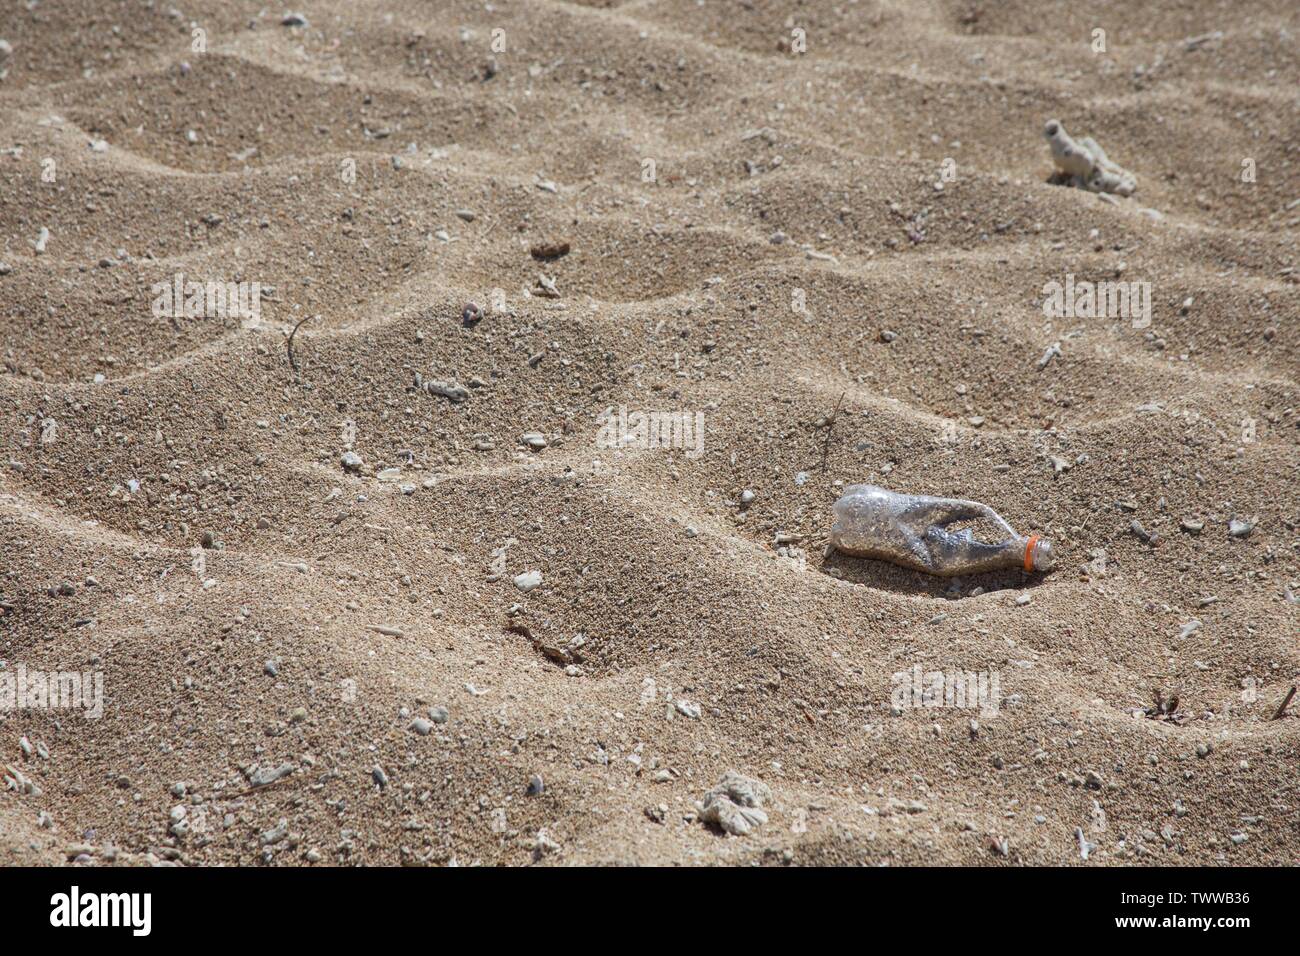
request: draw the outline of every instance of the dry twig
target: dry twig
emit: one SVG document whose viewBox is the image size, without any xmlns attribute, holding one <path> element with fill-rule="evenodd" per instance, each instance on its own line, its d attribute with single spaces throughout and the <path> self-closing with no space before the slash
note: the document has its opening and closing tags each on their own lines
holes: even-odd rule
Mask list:
<svg viewBox="0 0 1300 956">
<path fill-rule="evenodd" d="M 1297 685 L 1292 685 L 1289 691 L 1276 711 L 1271 719 L 1275 720 L 1282 717 L 1293 698 L 1297 692 Z"/>
<path fill-rule="evenodd" d="M 835 408 L 827 423 L 827 429 L 823 448 L 822 465 L 821 469 L 823 473 L 825 472 L 829 450 L 829 443 L 834 424 L 837 418 L 841 408 L 842 402 L 846 392 L 842 391 Z"/>
<path fill-rule="evenodd" d="M 306 316 L 297 323 L 293 328 L 287 340 L 286 344 L 288 359 L 291 366 L 297 378 L 299 369 L 293 349 L 293 341 L 298 329 L 313 316 Z"/>
</svg>

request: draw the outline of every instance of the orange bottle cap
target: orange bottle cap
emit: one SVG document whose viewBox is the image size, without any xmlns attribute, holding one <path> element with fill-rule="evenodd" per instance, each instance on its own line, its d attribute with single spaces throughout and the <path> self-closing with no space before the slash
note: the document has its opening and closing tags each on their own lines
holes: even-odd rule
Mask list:
<svg viewBox="0 0 1300 956">
<path fill-rule="evenodd" d="M 1028 573 L 1032 573 L 1034 569 L 1034 549 L 1036 544 L 1039 539 L 1039 535 L 1031 535 L 1027 541 L 1024 556 L 1024 570 Z"/>
</svg>

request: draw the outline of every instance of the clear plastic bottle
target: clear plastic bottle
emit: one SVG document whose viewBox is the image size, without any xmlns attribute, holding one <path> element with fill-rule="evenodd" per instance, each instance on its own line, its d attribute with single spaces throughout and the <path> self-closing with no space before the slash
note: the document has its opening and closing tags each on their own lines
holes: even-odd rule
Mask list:
<svg viewBox="0 0 1300 956">
<path fill-rule="evenodd" d="M 874 558 L 933 575 L 957 576 L 1018 567 L 1027 572 L 1051 570 L 1054 562 L 1052 543 L 1036 535 L 1022 537 L 991 507 L 978 502 L 899 493 L 871 485 L 851 485 L 833 507 L 834 517 L 829 539 L 838 551 L 854 556 Z M 946 530 L 952 522 L 987 519 L 1004 529 L 1009 537 L 999 542 L 985 542 L 974 537 L 970 529 L 953 532 Z"/>
</svg>

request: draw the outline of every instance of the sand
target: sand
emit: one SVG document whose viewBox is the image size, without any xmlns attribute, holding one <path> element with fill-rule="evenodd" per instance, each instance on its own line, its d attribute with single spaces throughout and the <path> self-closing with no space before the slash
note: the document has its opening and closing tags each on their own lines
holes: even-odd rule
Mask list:
<svg viewBox="0 0 1300 956">
<path fill-rule="evenodd" d="M 103 710 L 14 704 L 0 714 L 0 860 L 7 863 L 356 864 L 1258 864 L 1296 861 L 1300 704 L 1272 719 L 1299 674 L 1298 230 L 1296 5 L 1289 3 L 846 2 L 321 2 L 302 5 L 303 27 L 263 4 L 65 0 L 5 6 L 0 34 L 12 47 L 0 93 L 0 672 L 99 674 Z M 1059 569 L 943 580 L 826 551 L 832 501 L 858 482 L 988 502 L 1019 530 L 1052 538 Z M 1097 142 L 1139 182 L 1129 198 L 1054 185 L 1043 125 L 1051 117 Z M 1074 280 L 1149 283 L 1150 324 L 1128 315 L 1044 314 L 1044 286 Z M 763 783 L 762 821 L 742 836 L 699 821 L 699 803 L 729 770 Z M 178 273 L 187 281 L 261 284 L 257 316 L 154 307 Z M 896 673 L 996 676 L 984 709 L 894 700 Z M 676 415 L 678 447 L 607 446 L 620 409 Z"/>
</svg>

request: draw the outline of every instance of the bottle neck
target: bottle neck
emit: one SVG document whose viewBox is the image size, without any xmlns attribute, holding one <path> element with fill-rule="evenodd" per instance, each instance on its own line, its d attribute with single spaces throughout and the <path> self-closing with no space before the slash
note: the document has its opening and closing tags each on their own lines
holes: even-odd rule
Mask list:
<svg viewBox="0 0 1300 956">
<path fill-rule="evenodd" d="M 937 535 L 932 532 L 930 536 L 933 555 L 940 573 L 965 575 L 1012 568 L 1025 568 L 1027 554 L 1032 556 L 1029 539 L 1016 535 L 999 542 L 986 542 L 968 537 L 943 533 Z"/>
</svg>

